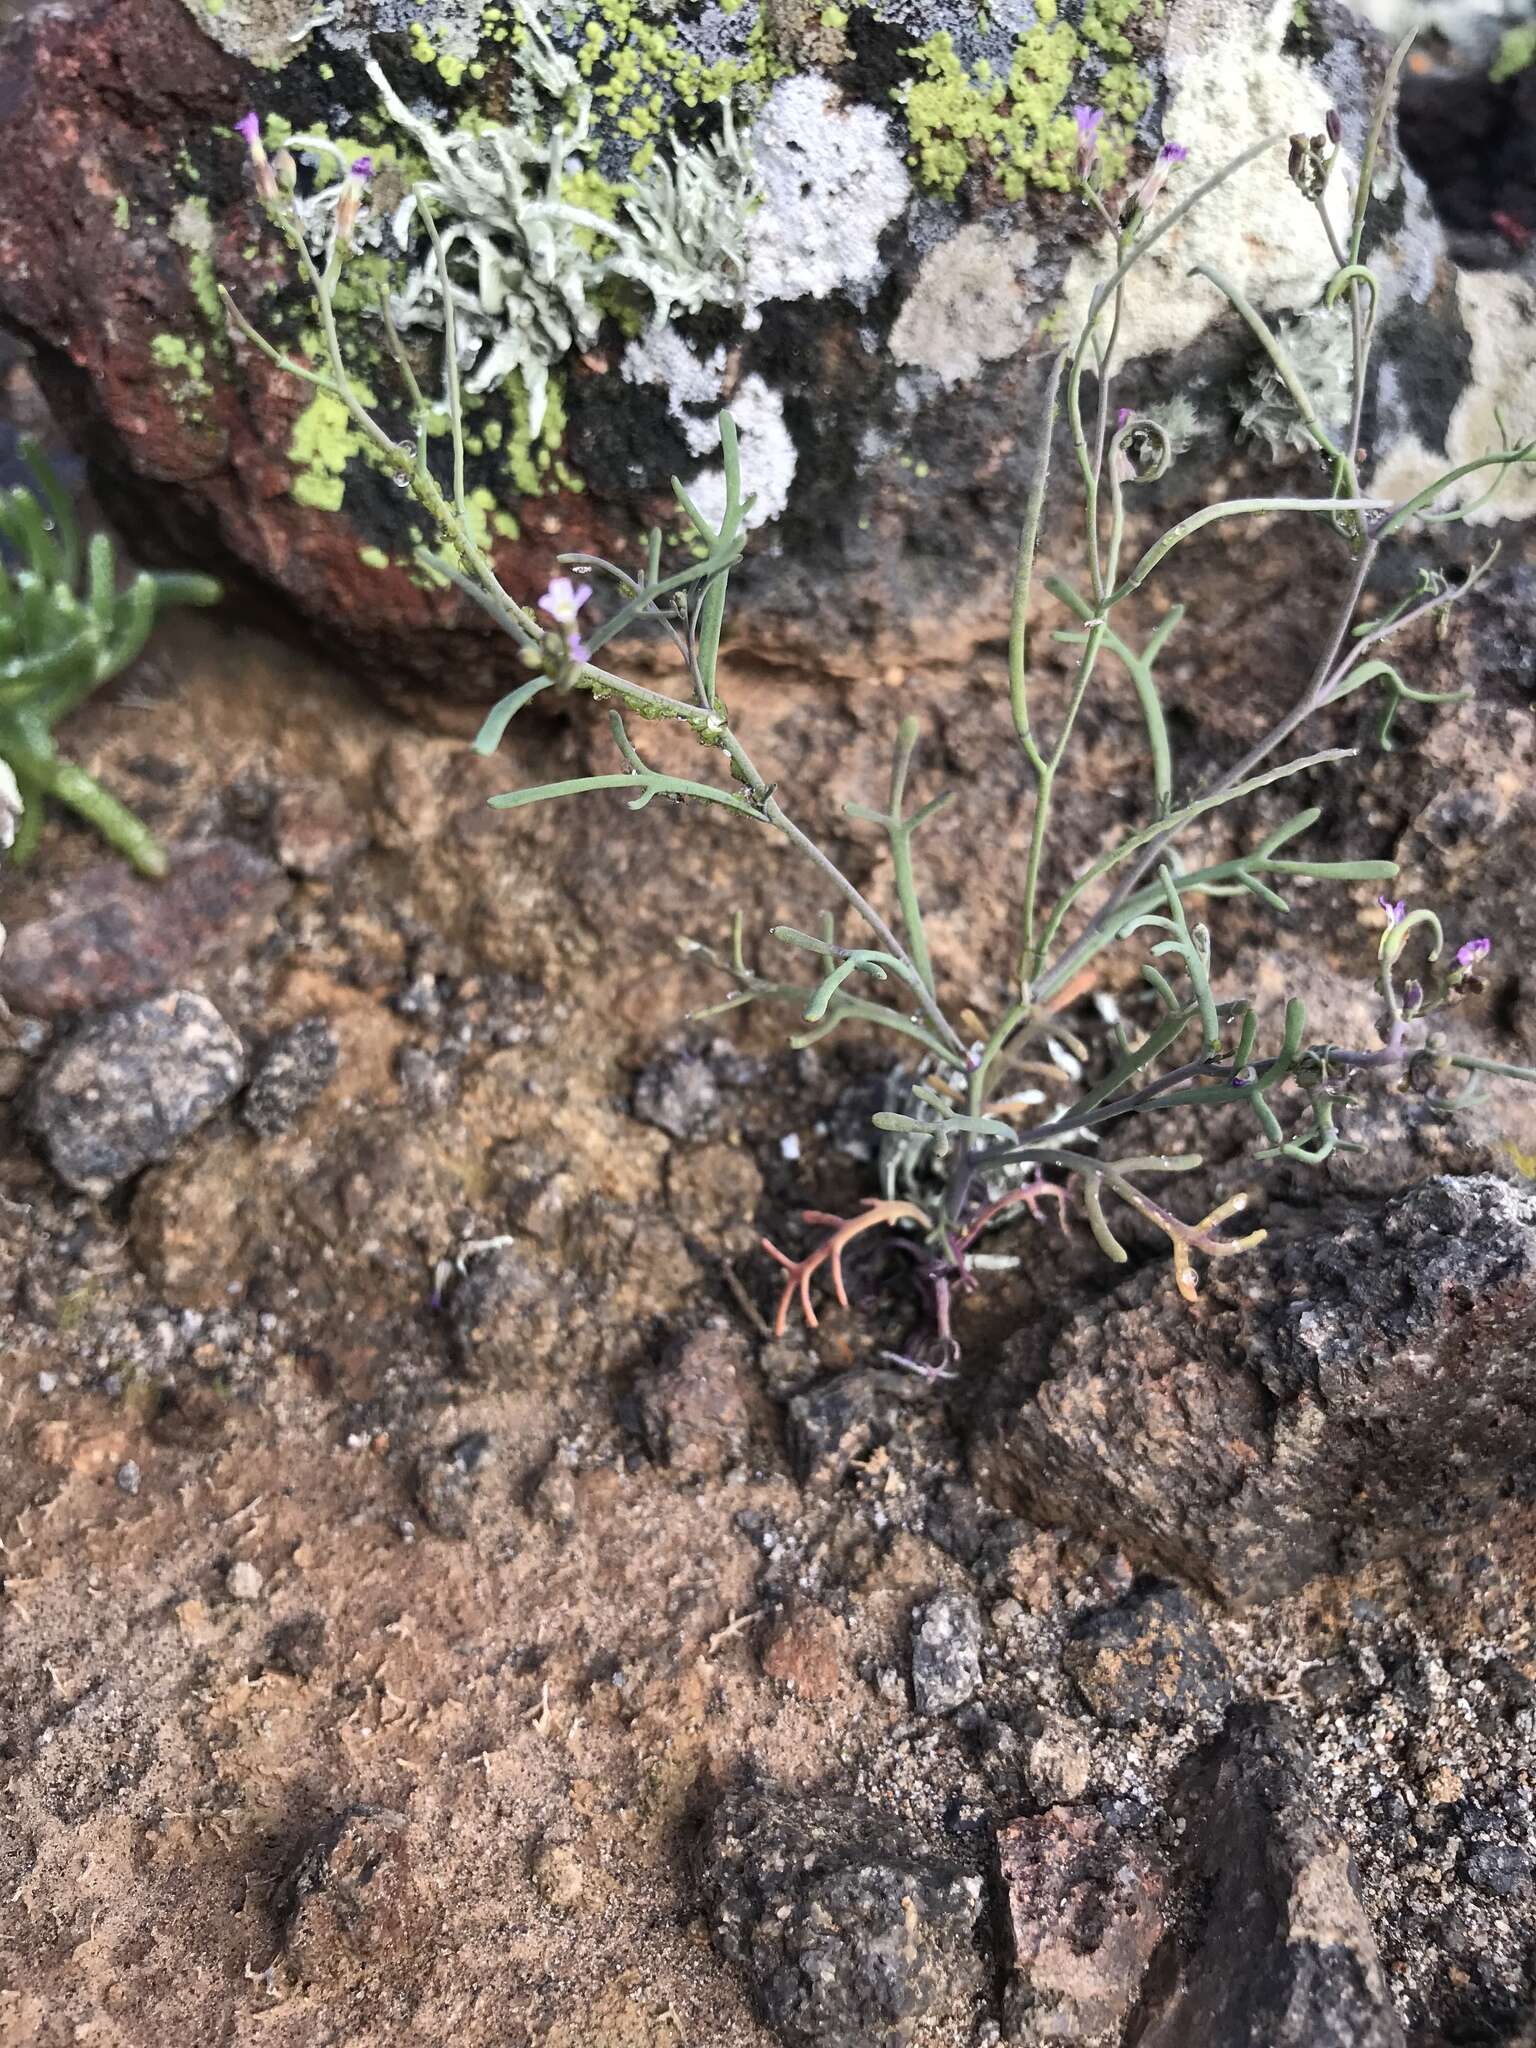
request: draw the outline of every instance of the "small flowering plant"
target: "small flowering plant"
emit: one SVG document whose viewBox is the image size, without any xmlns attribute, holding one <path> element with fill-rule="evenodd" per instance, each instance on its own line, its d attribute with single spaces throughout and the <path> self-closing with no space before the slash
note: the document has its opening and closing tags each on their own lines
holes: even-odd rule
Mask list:
<svg viewBox="0 0 1536 2048">
<path fill-rule="evenodd" d="M 1125 1262 L 1118 1210 L 1167 1238 L 1180 1293 L 1196 1299 L 1199 1260 L 1232 1257 L 1264 1236 L 1225 1229 L 1248 1205 L 1241 1193 L 1192 1220 L 1167 1203 L 1159 1184 L 1201 1167 L 1202 1158 L 1123 1138 L 1156 1112 L 1231 1110 L 1254 1124 L 1256 1159 L 1319 1163 L 1348 1141 L 1339 1123 L 1360 1083 L 1374 1074 L 1447 1106 L 1480 1070 L 1536 1080 L 1536 1073 L 1459 1051 L 1440 1028 L 1456 1001 L 1476 988 L 1491 942 L 1468 937 L 1450 953 L 1435 914 L 1382 894 L 1380 1044 L 1344 1047 L 1310 1038 L 1299 998 L 1272 1022 L 1245 995 L 1220 989 L 1202 902 L 1243 893 L 1282 916 L 1291 883 L 1390 884 L 1391 861 L 1315 858 L 1302 843 L 1321 813 L 1309 806 L 1222 858 L 1199 850 L 1201 821 L 1351 753 L 1334 745 L 1289 751 L 1301 730 L 1367 688 L 1381 690 L 1383 746 L 1399 707 L 1451 701 L 1408 680 L 1388 650 L 1413 622 L 1445 613 L 1488 571 L 1491 554 L 1454 581 L 1431 569 L 1390 609 L 1372 609 L 1382 549 L 1423 520 L 1455 517 L 1440 501 L 1463 478 L 1536 459 L 1536 446 L 1497 448 L 1402 499 L 1373 492 L 1359 465 L 1378 292 L 1362 250 L 1375 166 L 1405 43 L 1390 66 L 1354 179 L 1344 234 L 1324 198 L 1345 175 L 1339 126 L 1290 142 L 1289 175 L 1315 208 L 1335 266 L 1322 303 L 1348 309 L 1352 359 L 1348 431 L 1329 432 L 1277 334 L 1229 280 L 1198 265 L 1248 328 L 1295 408 L 1318 478 L 1309 495 L 1221 499 L 1184 518 L 1132 558 L 1127 541 L 1131 493 L 1165 475 L 1178 450 L 1167 425 L 1116 400 L 1117 349 L 1126 279 L 1177 222 L 1239 168 L 1276 148 L 1266 140 L 1179 195 L 1189 152 L 1166 142 L 1141 181 L 1118 193 L 1103 179 L 1097 110 L 1075 110 L 1079 194 L 1107 236 L 1111 264 L 1072 343 L 1049 366 L 1008 622 L 1007 730 L 1034 807 L 1020 866 L 1014 947 L 985 1014 L 960 1006 L 925 926 L 915 853 L 918 836 L 951 795 L 910 801 L 919 726 L 901 722 L 884 800 L 848 807 L 890 850 L 891 901 L 874 902 L 793 815 L 789 794 L 755 759 L 719 691 L 718 665 L 729 578 L 743 551 L 746 507 L 733 423 L 720 418 L 724 508 L 710 518 L 674 483 L 689 542 L 681 565 L 666 564 L 659 530 L 633 572 L 587 554 L 568 555 L 531 612 L 507 593 L 481 544 L 466 499 L 453 293 L 444 292 L 447 455 L 433 467 L 425 400 L 383 300 L 378 318 L 423 431 L 397 442 L 350 378 L 336 341 L 333 292 L 366 191 L 357 162 L 346 163 L 318 236 L 314 209 L 244 123 L 253 180 L 314 294 L 326 353 L 319 365 L 283 354 L 229 308 L 250 344 L 342 402 L 360 433 L 415 494 L 442 538 L 423 563 L 480 601 L 516 644 L 530 675 L 487 716 L 476 746 L 492 753 L 514 717 L 546 691 L 581 692 L 606 705 L 617 768 L 493 797 L 500 809 L 617 790 L 639 811 L 658 798 L 719 809 L 786 842 L 823 892 L 820 917 L 770 934 L 796 971 L 749 961 L 739 916 L 724 950 L 682 942 L 730 985 L 711 1016 L 766 1002 L 793 1013 L 795 1047 L 847 1030 L 884 1034 L 903 1055 L 880 1128 L 879 1189 L 852 1218 L 808 1209 L 804 1255 L 766 1246 L 784 1274 L 778 1329 L 797 1311 L 814 1326 L 819 1281 L 845 1302 L 845 1254 L 875 1232 L 897 1233 L 911 1254 L 924 1321 L 897 1361 L 932 1376 L 954 1372 L 953 1300 L 1011 1256 L 988 1249 L 1012 1225 L 1081 1213 L 1107 1259 Z M 1216 523 L 1267 515 L 1322 519 L 1337 533 L 1348 576 L 1310 672 L 1288 710 L 1239 759 L 1201 778 L 1180 769 L 1156 674 L 1180 606 L 1140 639 L 1121 610 L 1177 550 Z M 1047 858 L 1074 739 L 1091 696 L 1119 686 L 1145 733 L 1143 817 L 1051 893 Z M 1065 707 L 1048 732 L 1033 701 L 1035 570 L 1059 406 L 1082 514 L 1084 578 L 1045 583 L 1069 621 L 1053 637 L 1074 654 Z M 646 622 L 661 629 L 679 657 L 675 689 L 645 687 L 600 664 L 607 645 Z M 1079 1039 L 1063 1013 L 1102 986 L 1107 954 L 1132 942 L 1141 950 L 1141 1004 L 1100 1003 L 1101 1030 Z M 665 774 L 645 761 L 630 727 L 660 720 L 685 728 L 725 776 Z M 616 597 L 598 622 L 587 617 L 593 585 L 599 578 Z M 431 207 L 414 199 L 440 253 Z M 1424 960 L 1400 983 L 1409 948 Z"/>
</svg>

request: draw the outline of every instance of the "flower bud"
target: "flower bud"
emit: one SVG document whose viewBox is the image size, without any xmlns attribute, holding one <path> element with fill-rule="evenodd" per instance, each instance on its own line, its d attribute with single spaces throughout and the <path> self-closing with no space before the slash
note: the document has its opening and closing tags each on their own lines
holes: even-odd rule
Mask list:
<svg viewBox="0 0 1536 2048">
<path fill-rule="evenodd" d="M 270 204 L 279 197 L 279 189 L 277 177 L 267 156 L 261 137 L 259 115 L 253 110 L 249 110 L 236 125 L 236 130 L 246 142 L 256 193 L 263 202 Z"/>
<path fill-rule="evenodd" d="M 1325 127 L 1328 142 L 1334 146 L 1338 146 L 1342 139 L 1342 121 L 1336 109 L 1330 108 L 1325 116 Z"/>
<path fill-rule="evenodd" d="M 368 180 L 372 174 L 373 167 L 371 157 L 365 155 L 355 159 L 344 179 L 337 206 L 336 223 L 338 239 L 344 243 L 348 242 L 357 220 Z"/>
</svg>

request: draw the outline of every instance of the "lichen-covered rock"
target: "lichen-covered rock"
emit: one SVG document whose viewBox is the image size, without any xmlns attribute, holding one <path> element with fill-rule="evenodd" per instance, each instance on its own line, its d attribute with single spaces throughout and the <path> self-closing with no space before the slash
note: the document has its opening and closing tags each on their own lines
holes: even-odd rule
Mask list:
<svg viewBox="0 0 1536 2048">
<path fill-rule="evenodd" d="M 1403 2048 L 1404 2038 L 1344 1841 L 1321 1821 L 1307 1792 L 1308 1758 L 1294 1723 L 1270 1708 L 1237 1709 L 1221 1739 L 1189 1770 L 1181 1797 L 1190 1880 L 1203 1909 L 1189 1939 L 1161 1959 L 1137 2019 L 1137 2048 L 1186 2048 L 1186 2044 L 1264 2044 L 1264 2048 Z"/>
<path fill-rule="evenodd" d="M 468 396 L 469 504 L 509 589 L 529 600 L 561 547 L 624 556 L 647 524 L 675 520 L 669 479 L 680 475 L 706 512 L 722 491 L 713 415 L 728 405 L 740 430 L 753 522 L 774 529 L 739 581 L 738 629 L 761 652 L 813 657 L 825 672 L 937 647 L 952 654 L 995 630 L 974 597 L 1001 587 L 1011 553 L 1044 353 L 1082 308 L 1109 259 L 1090 212 L 1069 197 L 1077 102 L 1101 109 L 1100 154 L 1112 185 L 1136 176 L 1166 134 L 1207 171 L 1265 134 L 1314 133 L 1338 109 L 1346 169 L 1358 158 L 1382 44 L 1340 7 L 1318 0 L 1299 36 L 1288 0 L 1065 0 L 1059 8 L 980 8 L 954 0 L 853 0 L 836 10 L 785 0 L 639 9 L 615 0 L 411 7 L 402 0 L 352 0 L 320 9 L 263 0 L 76 0 L 27 15 L 11 32 L 0 134 L 11 194 L 0 238 L 0 315 L 41 345 L 44 375 L 88 404 L 120 492 L 150 484 L 178 548 L 235 555 L 366 660 L 477 688 L 499 654 L 485 617 L 415 566 L 421 516 L 332 396 L 296 382 L 226 332 L 217 286 L 290 347 L 314 355 L 314 317 L 282 244 L 253 201 L 233 123 L 253 104 L 302 160 L 300 201 L 318 232 L 335 200 L 334 150 L 373 158 L 372 200 L 340 294 L 342 346 L 393 433 L 409 429 L 375 305 L 387 292 L 427 390 L 440 379 L 442 281 L 406 187 L 424 179 L 446 237 Z M 1254 354 L 1240 331 L 1196 364 L 1223 303 L 1190 266 L 1211 262 L 1270 314 L 1311 314 L 1335 264 L 1311 208 L 1286 177 L 1283 142 L 1169 235 L 1129 287 L 1120 339 L 1126 362 L 1179 350 L 1179 367 L 1146 383 L 1148 399 L 1197 389 L 1202 410 L 1191 478 L 1224 458 L 1247 400 L 1230 392 Z M 1415 181 L 1381 246 L 1380 351 L 1389 368 L 1372 442 L 1394 479 L 1416 478 L 1430 451 L 1480 452 L 1502 403 L 1513 434 L 1529 422 L 1517 275 L 1455 277 Z"/>
<path fill-rule="evenodd" d="M 974 1936 L 983 1901 L 983 1880 L 952 1857 L 906 1835 L 892 1818 L 856 1801 L 802 1799 L 762 1785 L 722 1796 L 701 1843 L 701 1882 L 713 1938 L 723 1954 L 743 1969 L 761 2014 L 793 2048 L 901 2048 L 938 2028 L 937 2039 L 966 2039 L 986 1993 L 988 1973 Z"/>
<path fill-rule="evenodd" d="M 1313 1236 L 1213 1269 L 1192 1312 L 1159 1268 L 1128 1282 L 1103 1314 L 1074 1321 L 1051 1342 L 1022 1331 L 1005 1353 L 1002 1391 L 973 1448 L 981 1483 L 1042 1520 L 1104 1531 L 1135 1557 L 1238 1601 L 1272 1596 L 1487 1516 L 1528 1487 L 1536 1422 L 1536 1197 L 1490 1176 L 1430 1181 Z"/>
<path fill-rule="evenodd" d="M 90 1019 L 47 1058 L 35 1077 L 25 1107 L 26 1120 L 60 1178 L 77 1191 L 100 1199 L 148 1165 L 168 1159 L 179 1143 L 231 1099 L 245 1078 L 245 1058 L 240 1039 L 208 1000 L 186 991 L 109 1011 Z"/>
</svg>

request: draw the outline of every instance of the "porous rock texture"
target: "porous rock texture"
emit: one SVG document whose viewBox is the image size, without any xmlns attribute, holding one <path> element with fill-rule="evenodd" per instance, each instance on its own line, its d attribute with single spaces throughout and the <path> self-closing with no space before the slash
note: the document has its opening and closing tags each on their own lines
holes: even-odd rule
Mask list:
<svg viewBox="0 0 1536 2048">
<path fill-rule="evenodd" d="M 329 400 L 228 335 L 216 288 L 227 285 L 258 324 L 312 360 L 315 318 L 280 240 L 253 200 L 234 123 L 253 104 L 269 118 L 268 138 L 317 133 L 377 159 L 374 205 L 342 295 L 342 342 L 393 432 L 410 429 L 373 308 L 380 290 L 403 291 L 426 259 L 386 218 L 425 159 L 364 66 L 375 59 L 410 120 L 441 133 L 489 122 L 575 137 L 562 198 L 613 214 L 637 177 L 710 175 L 717 143 L 739 161 L 759 202 L 737 209 L 680 303 L 638 286 L 593 285 L 593 326 L 541 346 L 549 384 L 541 421 L 519 371 L 471 397 L 470 498 L 508 588 L 529 601 L 543 588 L 556 548 L 625 555 L 653 519 L 675 527 L 674 473 L 707 505 L 720 496 L 714 412 L 732 408 L 763 539 L 740 582 L 733 635 L 755 658 L 850 674 L 935 651 L 954 658 L 992 631 L 1031 459 L 1043 358 L 1105 271 L 1089 213 L 1068 192 L 1077 101 L 1103 108 L 1105 165 L 1116 186 L 1139 175 L 1165 134 L 1205 173 L 1265 134 L 1318 133 L 1331 106 L 1342 116 L 1345 168 L 1357 160 L 1385 46 L 1343 9 L 1318 0 L 1301 35 L 1286 0 L 982 10 L 950 0 L 856 0 L 836 11 L 768 0 L 645 13 L 609 1 L 419 10 L 386 0 L 317 9 L 271 0 L 69 0 L 23 17 L 8 35 L 0 129 L 10 199 L 0 229 L 0 315 L 39 346 L 44 377 L 69 416 L 83 418 L 118 505 L 152 503 L 162 540 L 185 556 L 239 561 L 384 679 L 402 668 L 458 692 L 479 690 L 504 652 L 483 614 L 414 566 L 421 515 Z M 1196 444 L 1162 493 L 1167 504 L 1205 490 L 1230 455 L 1254 350 L 1191 265 L 1209 262 L 1275 317 L 1314 308 L 1335 264 L 1311 208 L 1286 178 L 1283 147 L 1246 169 L 1169 236 L 1130 287 L 1121 334 L 1129 397 L 1193 401 Z M 1387 370 L 1369 438 L 1395 489 L 1493 442 L 1501 404 L 1512 435 L 1530 423 L 1524 285 L 1513 273 L 1455 274 L 1417 180 L 1387 151 L 1378 353 Z M 408 331 L 426 389 L 436 389 L 438 335 Z M 1520 512 L 1536 487 L 1511 482 L 1497 510 Z M 561 245 L 555 256 L 574 275 L 585 249 Z M 498 230 L 501 255 L 522 259 L 516 232 Z M 505 325 L 544 316 L 515 298 Z"/>
<path fill-rule="evenodd" d="M 1191 1312 L 1158 1267 L 1126 1283 L 1101 1317 L 1077 1317 L 1052 1340 L 1022 1330 L 1004 1351 L 1001 1392 L 974 1445 L 974 1464 L 985 1486 L 1037 1519 L 1107 1532 L 1133 1556 L 1237 1602 L 1268 1598 L 1494 1514 L 1503 1500 L 1526 1489 L 1536 1428 L 1536 1198 L 1492 1176 L 1435 1179 L 1293 1244 L 1212 1269 Z"/>
<path fill-rule="evenodd" d="M 954 2029 L 986 1996 L 987 1973 L 974 1937 L 985 1891 L 981 1875 L 964 1869 L 947 1843 L 939 1852 L 904 1835 L 897 1821 L 853 1800 L 798 1798 L 772 1786 L 748 1786 L 720 1798 L 700 1846 L 700 1874 L 712 1931 L 720 1950 L 744 1970 L 761 2014 L 787 2044 L 840 2044 L 840 2048 L 896 2048 L 922 2037 L 930 2020 Z"/>
</svg>

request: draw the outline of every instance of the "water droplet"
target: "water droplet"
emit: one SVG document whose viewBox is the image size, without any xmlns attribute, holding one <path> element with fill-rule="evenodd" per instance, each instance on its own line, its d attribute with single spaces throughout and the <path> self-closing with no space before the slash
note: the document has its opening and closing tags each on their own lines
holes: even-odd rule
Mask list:
<svg viewBox="0 0 1536 2048">
<path fill-rule="evenodd" d="M 404 489 L 409 488 L 411 480 L 408 473 L 401 471 L 393 474 L 392 481 L 397 488 Z"/>
</svg>

